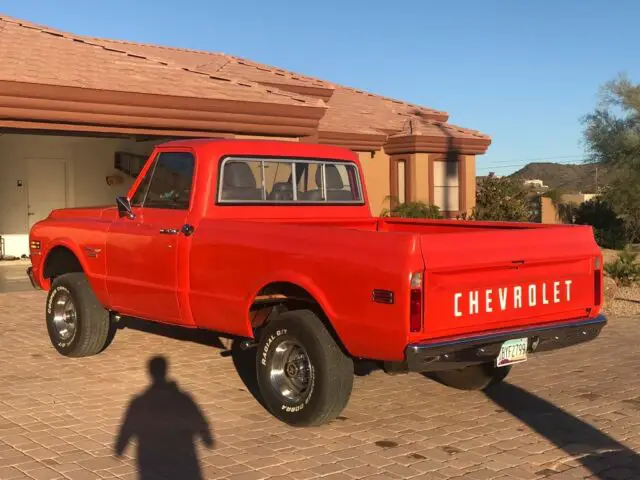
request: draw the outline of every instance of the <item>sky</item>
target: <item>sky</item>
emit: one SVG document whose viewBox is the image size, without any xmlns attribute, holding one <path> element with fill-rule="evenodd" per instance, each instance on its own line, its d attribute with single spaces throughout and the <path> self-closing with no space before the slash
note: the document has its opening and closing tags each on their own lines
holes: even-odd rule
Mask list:
<svg viewBox="0 0 640 480">
<path fill-rule="evenodd" d="M 399 1 L 325 0 L 321 2 L 273 0 L 218 1 L 214 0 L 113 0 L 97 2 L 82 0 L 0 0 L 0 13 L 80 34 L 227 53 L 319 78 L 448 112 L 452 123 L 484 132 L 493 138 L 487 154 L 478 158 L 478 174 L 509 174 L 530 161 L 553 161 L 561 163 L 581 163 L 586 157 L 583 143 L 581 118 L 596 107 L 600 85 L 623 73 L 637 82 L 640 78 L 638 19 L 640 15 L 640 3 L 636 0 L 509 0 L 459 1 L 411 0 Z"/>
</svg>

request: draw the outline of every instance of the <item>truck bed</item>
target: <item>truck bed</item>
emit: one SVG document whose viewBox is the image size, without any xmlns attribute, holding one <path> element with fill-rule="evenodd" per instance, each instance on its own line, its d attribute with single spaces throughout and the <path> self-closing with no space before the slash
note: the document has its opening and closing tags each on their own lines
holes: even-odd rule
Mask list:
<svg viewBox="0 0 640 480">
<path fill-rule="evenodd" d="M 342 223 L 334 225 L 395 234 L 419 235 L 425 266 L 425 306 L 424 335 L 431 339 L 466 333 L 474 333 L 496 329 L 548 323 L 574 318 L 593 317 L 599 312 L 601 300 L 600 273 L 594 270 L 597 257 L 601 265 L 601 253 L 593 239 L 591 227 L 574 225 L 494 222 L 456 221 L 385 218 L 367 222 Z"/>
<path fill-rule="evenodd" d="M 253 292 L 255 288 L 240 268 L 202 272 L 195 265 L 237 265 L 252 269 L 251 278 L 258 278 L 262 284 L 295 273 L 295 282 L 323 296 L 318 300 L 329 315 L 336 319 L 338 334 L 353 346 L 355 354 L 385 353 L 386 358 L 399 358 L 406 343 L 527 325 L 531 326 L 597 315 L 593 300 L 599 296 L 594 283 L 594 259 L 600 255 L 590 227 L 528 224 L 367 218 L 286 218 L 287 212 L 282 218 L 204 219 L 192 241 L 191 272 L 201 272 L 191 278 L 192 305 L 196 318 L 208 318 L 208 296 L 214 295 L 227 329 L 238 323 L 231 320 L 238 317 L 236 292 Z M 411 334 L 408 325 L 407 281 L 409 272 L 424 268 L 424 329 Z M 385 306 L 370 302 L 373 289 L 388 289 L 396 294 L 396 305 Z M 554 302 L 554 295 L 566 294 L 566 281 L 571 281 L 571 299 Z M 536 305 L 528 305 L 527 294 L 531 285 L 535 285 Z M 520 301 L 514 305 L 514 287 L 520 287 Z M 386 338 L 385 342 L 372 345 L 371 338 Z"/>
</svg>

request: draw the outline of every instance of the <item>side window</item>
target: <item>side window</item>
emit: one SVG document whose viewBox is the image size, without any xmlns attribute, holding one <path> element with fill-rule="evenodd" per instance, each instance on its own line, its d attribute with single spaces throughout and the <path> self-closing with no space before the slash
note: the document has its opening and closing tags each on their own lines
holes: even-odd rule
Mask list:
<svg viewBox="0 0 640 480">
<path fill-rule="evenodd" d="M 133 205 L 140 201 L 145 208 L 178 209 L 189 209 L 195 161 L 192 154 L 185 152 L 166 152 L 159 155 L 155 163 L 152 174 L 145 177 L 134 197 Z M 139 192 L 144 192 L 143 188 L 148 181 L 146 177 L 150 178 L 146 194 L 143 199 L 136 198 Z"/>
<path fill-rule="evenodd" d="M 138 187 L 131 200 L 131 205 L 135 207 L 142 207 L 144 201 L 152 178 L 155 167 L 157 163 L 157 157 L 150 166 L 145 176 L 140 183 Z"/>
</svg>

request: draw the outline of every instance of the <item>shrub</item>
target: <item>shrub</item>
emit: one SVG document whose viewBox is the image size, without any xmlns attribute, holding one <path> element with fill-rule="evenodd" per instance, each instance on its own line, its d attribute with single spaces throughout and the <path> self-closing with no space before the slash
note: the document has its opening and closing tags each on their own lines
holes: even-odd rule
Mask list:
<svg viewBox="0 0 640 480">
<path fill-rule="evenodd" d="M 574 211 L 575 220 L 575 224 L 592 225 L 596 241 L 601 247 L 613 249 L 620 249 L 624 247 L 626 243 L 626 238 L 624 224 L 608 202 L 596 198 L 583 203 Z"/>
<path fill-rule="evenodd" d="M 416 201 L 412 202 L 408 202 L 399 204 L 391 209 L 387 209 L 382 212 L 382 217 L 422 218 L 437 219 L 442 218 L 439 207 L 435 205 L 427 204 L 421 201 Z"/>
<path fill-rule="evenodd" d="M 640 282 L 640 265 L 637 261 L 638 254 L 633 252 L 629 244 L 618 254 L 618 256 L 615 261 L 609 262 L 604 265 L 605 272 L 614 279 L 617 284 L 621 286 L 629 286 Z"/>
<path fill-rule="evenodd" d="M 471 218 L 476 220 L 489 221 L 509 221 L 520 222 L 529 221 L 531 217 L 528 192 L 521 184 L 507 177 L 500 177 L 490 176 L 485 178 L 478 183 L 476 197 L 476 205 L 472 213 Z"/>
</svg>

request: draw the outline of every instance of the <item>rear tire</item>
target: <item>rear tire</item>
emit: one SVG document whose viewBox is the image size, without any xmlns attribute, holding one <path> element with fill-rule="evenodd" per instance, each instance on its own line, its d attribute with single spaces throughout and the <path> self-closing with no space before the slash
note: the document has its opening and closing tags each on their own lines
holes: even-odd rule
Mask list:
<svg viewBox="0 0 640 480">
<path fill-rule="evenodd" d="M 479 364 L 470 366 L 456 370 L 447 370 L 436 372 L 433 375 L 438 381 L 450 387 L 462 390 L 484 390 L 496 385 L 503 381 L 507 376 L 511 370 L 511 366 L 497 367 L 491 364 Z"/>
<path fill-rule="evenodd" d="M 268 410 L 278 419 L 292 426 L 314 426 L 323 424 L 337 417 L 347 404 L 352 390 L 354 372 L 352 359 L 344 353 L 317 315 L 309 310 L 298 310 L 283 313 L 267 324 L 258 345 L 258 352 L 256 360 L 258 384 L 262 398 Z"/>
<path fill-rule="evenodd" d="M 46 306 L 46 321 L 48 333 L 52 344 L 61 355 L 72 357 L 80 357 L 94 355 L 105 349 L 113 338 L 115 330 L 111 324 L 109 312 L 101 305 L 94 293 L 84 273 L 67 273 L 56 278 L 53 282 L 48 294 Z"/>
</svg>

